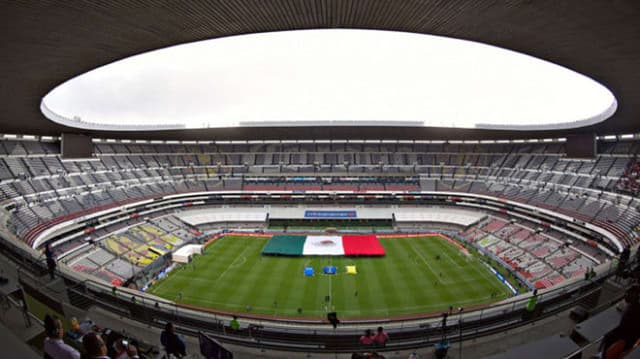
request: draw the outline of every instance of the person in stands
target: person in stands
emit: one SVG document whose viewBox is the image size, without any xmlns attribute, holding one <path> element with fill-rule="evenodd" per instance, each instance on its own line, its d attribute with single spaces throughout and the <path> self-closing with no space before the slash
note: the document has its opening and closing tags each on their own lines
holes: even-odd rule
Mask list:
<svg viewBox="0 0 640 359">
<path fill-rule="evenodd" d="M 389 338 L 388 334 L 384 331 L 383 327 L 378 327 L 377 332 L 373 339 L 375 344 L 378 346 L 385 346 Z"/>
<path fill-rule="evenodd" d="M 44 343 L 44 357 L 48 359 L 80 359 L 80 353 L 72 347 L 64 343 L 63 339 L 64 333 L 61 321 L 57 318 L 47 314 L 44 319 L 44 324 L 46 336 L 47 336 Z"/>
<path fill-rule="evenodd" d="M 47 243 L 45 247 L 45 258 L 54 257 L 54 252 L 52 248 L 51 243 Z"/>
<path fill-rule="evenodd" d="M 234 315 L 231 321 L 230 320 L 229 327 L 234 331 L 239 331 L 240 327 L 240 325 L 237 317 L 235 316 Z"/>
<path fill-rule="evenodd" d="M 46 262 L 49 274 L 52 281 L 55 277 L 55 270 L 57 265 L 56 262 L 55 255 L 52 248 L 50 244 L 47 244 L 45 250 Z"/>
<path fill-rule="evenodd" d="M 113 359 L 139 359 L 137 348 L 134 344 L 126 340 L 122 339 L 115 342 L 115 346 L 116 354 Z"/>
<path fill-rule="evenodd" d="M 625 295 L 625 308 L 618 326 L 605 335 L 601 347 L 602 352 L 605 353 L 607 349 L 615 343 L 619 341 L 624 342 L 624 350 L 626 351 L 632 348 L 640 339 L 640 285 L 635 285 L 628 289 Z"/>
<path fill-rule="evenodd" d="M 129 343 L 127 349 L 127 354 L 129 359 L 139 359 L 140 357 L 138 353 L 138 347 L 131 343 Z"/>
<path fill-rule="evenodd" d="M 89 332 L 83 336 L 82 343 L 86 354 L 86 358 L 91 359 L 110 359 L 107 355 L 107 348 L 105 343 L 100 335 L 94 332 Z"/>
<path fill-rule="evenodd" d="M 181 357 L 186 355 L 186 347 L 185 343 L 182 338 L 175 333 L 175 329 L 172 323 L 168 322 L 165 327 L 165 330 L 161 334 L 161 343 L 164 347 L 167 354 L 176 356 L 177 357 Z"/>
<path fill-rule="evenodd" d="M 364 345 L 365 346 L 369 346 L 373 344 L 374 342 L 374 336 L 371 329 L 367 329 L 364 335 L 360 337 L 360 344 Z"/>
</svg>

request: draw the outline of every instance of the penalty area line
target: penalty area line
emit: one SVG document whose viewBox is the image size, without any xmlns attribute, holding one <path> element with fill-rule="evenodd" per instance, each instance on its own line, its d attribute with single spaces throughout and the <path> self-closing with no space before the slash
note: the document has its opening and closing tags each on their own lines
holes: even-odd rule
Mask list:
<svg viewBox="0 0 640 359">
<path fill-rule="evenodd" d="M 246 258 L 244 255 L 245 251 L 250 247 L 248 246 L 246 247 L 245 247 L 238 257 L 222 272 L 214 281 L 216 282 L 224 276 L 230 269 L 235 267 L 234 264 L 241 256 L 245 259 L 246 262 Z"/>
<path fill-rule="evenodd" d="M 241 257 L 236 258 L 236 260 L 229 265 L 229 269 L 230 268 L 234 267 L 232 268 L 238 267 L 246 263 L 247 259 L 246 260 L 246 256 L 242 256 L 243 261 L 241 263 L 237 263 L 236 265 L 235 261 Z"/>
</svg>

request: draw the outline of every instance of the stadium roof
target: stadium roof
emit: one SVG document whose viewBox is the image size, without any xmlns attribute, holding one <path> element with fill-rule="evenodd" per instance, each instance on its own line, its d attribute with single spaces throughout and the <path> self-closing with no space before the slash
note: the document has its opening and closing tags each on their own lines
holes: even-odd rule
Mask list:
<svg viewBox="0 0 640 359">
<path fill-rule="evenodd" d="M 4 105 L 0 114 L 0 132 L 58 136 L 62 132 L 82 132 L 97 137 L 165 139 L 276 139 L 343 138 L 444 139 L 476 139 L 542 137 L 557 137 L 576 132 L 595 132 L 600 134 L 640 132 L 640 72 L 638 66 L 640 59 L 640 3 L 634 0 L 603 1 L 591 0 L 494 2 L 489 0 L 405 1 L 350 1 L 346 0 L 304 1 L 197 1 L 179 3 L 166 1 L 91 2 L 65 1 L 4 2 L 0 5 L 1 31 L 0 90 Z M 612 91 L 618 102 L 617 112 L 607 121 L 577 130 L 541 131 L 526 132 L 493 130 L 389 127 L 319 127 L 314 129 L 282 127 L 128 132 L 110 131 L 82 131 L 57 124 L 46 119 L 40 111 L 40 100 L 53 88 L 73 77 L 98 67 L 132 55 L 187 42 L 240 34 L 311 28 L 350 28 L 383 29 L 439 35 L 475 41 L 513 50 L 555 63 L 591 77 Z"/>
</svg>

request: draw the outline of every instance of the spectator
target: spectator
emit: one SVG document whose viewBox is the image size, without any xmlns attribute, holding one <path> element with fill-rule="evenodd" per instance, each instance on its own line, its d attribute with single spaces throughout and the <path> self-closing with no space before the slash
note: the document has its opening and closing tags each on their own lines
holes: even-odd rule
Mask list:
<svg viewBox="0 0 640 359">
<path fill-rule="evenodd" d="M 128 350 L 129 345 L 127 341 L 123 338 L 118 340 L 114 342 L 115 355 L 111 356 L 115 359 L 129 359 Z"/>
<path fill-rule="evenodd" d="M 124 339 L 121 339 L 115 342 L 115 347 L 116 353 L 113 357 L 116 359 L 139 359 L 138 351 L 136 346 L 132 343 Z"/>
<path fill-rule="evenodd" d="M 371 330 L 372 329 L 367 329 L 364 335 L 360 337 L 360 344 L 367 346 L 369 346 L 373 344 L 374 342 L 374 336 Z"/>
<path fill-rule="evenodd" d="M 236 316 L 233 316 L 232 320 L 230 321 L 229 326 L 232 330 L 237 331 L 240 329 L 240 325 L 238 321 Z"/>
<path fill-rule="evenodd" d="M 54 258 L 47 258 L 46 261 L 49 275 L 52 280 L 55 278 L 55 270 L 57 265 Z"/>
<path fill-rule="evenodd" d="M 165 330 L 161 334 L 161 343 L 164 347 L 167 354 L 176 356 L 177 357 L 181 357 L 186 355 L 186 346 L 182 338 L 175 333 L 175 329 L 172 323 L 166 323 Z"/>
<path fill-rule="evenodd" d="M 107 355 L 107 348 L 103 340 L 100 335 L 94 332 L 89 332 L 83 336 L 82 343 L 86 354 L 86 358 L 91 359 L 110 359 Z"/>
<path fill-rule="evenodd" d="M 46 262 L 49 274 L 52 280 L 56 277 L 55 276 L 56 262 L 53 250 L 49 242 L 46 246 L 45 250 Z"/>
<path fill-rule="evenodd" d="M 44 319 L 44 325 L 46 336 L 47 336 L 44 343 L 44 348 L 45 358 L 60 359 L 80 359 L 80 353 L 75 349 L 64 343 L 63 339 L 64 333 L 61 321 L 57 318 L 47 314 Z"/>
<path fill-rule="evenodd" d="M 525 320 L 529 320 L 533 318 L 534 316 L 538 300 L 537 289 L 535 289 L 532 294 L 527 303 L 525 309 L 526 309 L 523 315 L 523 319 Z"/>
<path fill-rule="evenodd" d="M 53 258 L 54 256 L 54 252 L 51 246 L 51 243 L 47 243 L 45 247 L 45 254 L 46 258 Z"/>
<path fill-rule="evenodd" d="M 129 343 L 127 347 L 127 352 L 128 358 L 133 359 L 139 359 L 138 350 L 136 346 L 131 343 Z"/>
<path fill-rule="evenodd" d="M 626 292 L 625 297 L 626 307 L 618 326 L 605 335 L 602 345 L 603 354 L 609 347 L 609 346 L 620 340 L 624 341 L 625 344 L 624 351 L 631 349 L 636 342 L 640 339 L 640 285 L 634 285 Z"/>
<path fill-rule="evenodd" d="M 375 344 L 379 346 L 383 346 L 386 345 L 387 341 L 389 340 L 389 336 L 388 335 L 383 329 L 383 327 L 378 327 L 377 332 L 373 339 Z"/>
</svg>

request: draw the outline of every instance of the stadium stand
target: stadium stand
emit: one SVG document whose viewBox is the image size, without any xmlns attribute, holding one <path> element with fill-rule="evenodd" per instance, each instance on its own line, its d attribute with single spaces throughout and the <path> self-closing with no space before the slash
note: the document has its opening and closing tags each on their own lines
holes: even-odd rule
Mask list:
<svg viewBox="0 0 640 359">
<path fill-rule="evenodd" d="M 94 232 L 92 241 L 98 245 L 88 247 L 84 250 L 78 251 L 67 256 L 64 260 L 70 267 L 87 274 L 91 274 L 103 279 L 107 278 L 110 283 L 123 283 L 128 278 L 139 272 L 144 267 L 160 256 L 179 246 L 183 243 L 183 239 L 187 240 L 194 237 L 176 224 L 176 219 L 171 216 L 162 216 L 153 219 L 150 223 L 144 223 L 136 225 L 123 227 L 118 230 L 111 229 L 102 233 Z M 68 253 L 71 249 L 81 247 L 84 239 L 77 239 L 66 244 L 63 252 Z"/>
<path fill-rule="evenodd" d="M 2 140 L 7 155 L 0 156 L 0 188 L 4 204 L 12 206 L 11 228 L 28 243 L 44 230 L 61 221 L 138 200 L 179 193 L 207 191 L 398 191 L 402 192 L 425 191 L 468 192 L 508 199 L 552 210 L 606 228 L 628 245 L 637 240 L 640 217 L 637 198 L 624 196 L 637 178 L 637 162 L 628 155 L 632 147 L 624 142 L 614 143 L 598 142 L 603 153 L 591 162 L 564 158 L 562 143 L 513 144 L 329 143 L 235 144 L 203 144 L 95 143 L 95 158 L 75 161 L 62 160 L 55 154 L 57 142 Z M 462 236 L 498 258 L 523 276 L 534 287 L 545 288 L 582 274 L 604 258 L 599 251 L 579 241 L 571 241 L 564 234 L 550 230 L 538 234 L 534 223 L 510 223 L 508 217 L 493 215 L 464 231 Z M 58 251 L 71 253 L 65 260 L 72 268 L 115 283 L 120 283 L 192 235 L 189 226 L 172 216 L 158 216 L 148 222 L 92 233 L 92 239 L 99 244 L 95 250 L 72 250 L 86 248 L 82 238 L 56 245 Z"/>
<path fill-rule="evenodd" d="M 628 156 L 629 146 L 624 143 L 599 143 L 604 152 L 596 160 L 587 162 L 567 159 L 562 154 L 562 144 L 392 144 L 345 143 L 317 144 L 210 144 L 206 145 L 95 143 L 96 159 L 64 162 L 55 154 L 57 143 L 37 141 L 2 141 L 7 154 L 1 158 L 0 174 L 11 178 L 3 181 L 0 188 L 5 202 L 13 205 L 12 222 L 14 231 L 28 242 L 38 233 L 60 221 L 132 201 L 168 194 L 213 190 L 278 191 L 397 191 L 408 192 L 417 190 L 469 192 L 510 199 L 553 210 L 607 228 L 627 244 L 635 243 L 640 216 L 637 211 L 637 199 L 618 195 L 622 183 L 630 183 L 637 161 L 628 157 L 616 157 L 616 153 Z M 567 248 L 563 245 L 567 239 L 560 233 L 536 234 L 533 225 L 508 223 L 507 218 L 492 217 L 465 232 L 466 237 L 503 260 L 540 288 L 581 274 L 602 258 L 601 254 L 581 242 Z M 101 241 L 99 250 L 79 256 L 70 256 L 67 260 L 73 268 L 118 282 L 183 241 L 175 231 L 180 230 L 187 234 L 182 222 L 168 216 L 155 219 L 152 223 L 120 229 L 118 233 L 110 233 Z M 82 240 L 75 240 L 56 248 L 66 252 L 83 245 Z M 607 178 L 606 186 L 601 188 L 599 178 Z M 28 153 L 41 155 L 43 159 L 27 157 Z"/>
<path fill-rule="evenodd" d="M 364 328 L 384 325 L 392 340 L 375 350 L 390 358 L 425 357 L 440 354 L 445 343 L 451 357 L 464 357 L 483 357 L 508 349 L 494 357 L 606 357 L 606 346 L 598 356 L 595 349 L 623 315 L 620 303 L 631 277 L 617 257 L 621 249 L 610 233 L 631 250 L 638 284 L 640 229 L 640 133 L 638 123 L 640 46 L 637 22 L 640 9 L 634 0 L 610 2 L 511 2 L 506 6 L 487 1 L 368 1 L 168 2 L 151 8 L 144 1 L 118 2 L 3 2 L 3 87 L 5 101 L 0 138 L 0 204 L 6 209 L 1 214 L 0 269 L 5 347 L 20 357 L 27 357 L 10 343 L 13 336 L 41 347 L 40 317 L 22 331 L 21 315 L 47 307 L 66 324 L 78 318 L 96 319 L 95 325 L 158 342 L 160 329 L 171 323 L 188 344 L 189 358 L 205 347 L 216 350 L 220 343 L 233 345 L 235 357 L 298 357 L 366 355 L 357 341 Z M 285 30 L 285 29 L 375 29 L 453 37 L 518 51 L 580 73 L 609 89 L 613 103 L 596 117 L 543 129 L 461 128 L 406 126 L 341 126 L 328 117 L 326 126 L 264 126 L 232 128 L 168 129 L 162 124 L 97 127 L 88 114 L 68 119 L 52 116 L 43 95 L 73 77 L 131 55 L 200 40 Z M 274 315 L 264 319 L 242 311 L 232 313 L 197 311 L 172 297 L 154 297 L 135 288 L 134 276 L 149 278 L 168 267 L 160 263 L 164 253 L 196 238 L 209 243 L 229 226 L 206 227 L 184 222 L 180 216 L 196 210 L 248 204 L 257 207 L 288 205 L 387 207 L 433 206 L 474 211 L 481 217 L 471 223 L 452 217 L 453 225 L 433 226 L 466 247 L 473 246 L 486 254 L 481 259 L 505 285 L 516 276 L 519 297 L 462 307 L 417 318 L 391 317 L 353 322 L 338 308 L 342 324 L 332 327 L 325 321 Z M 60 136 L 80 136 L 93 141 L 93 157 L 73 160 L 61 158 Z M 45 274 L 40 248 L 49 240 L 60 263 L 54 280 Z M 427 214 L 403 227 L 396 224 L 380 231 L 396 232 L 424 230 Z M 595 158 L 569 158 L 566 153 L 590 152 L 590 135 L 598 136 Z M 242 327 L 228 332 L 229 314 L 238 314 Z M 260 235 L 263 227 L 250 225 L 246 229 Z M 568 335 L 574 316 L 576 337 Z M 397 120 L 403 121 L 402 111 L 393 111 Z M 360 279 L 368 273 L 358 264 Z M 203 196 L 194 192 L 221 191 Z M 368 300 L 361 291 L 358 301 Z M 405 293 L 399 285 L 390 288 Z"/>
<path fill-rule="evenodd" d="M 617 183 L 616 188 L 620 190 L 631 195 L 636 196 L 640 193 L 640 161 L 635 159 L 628 162 L 625 170 Z"/>
<path fill-rule="evenodd" d="M 491 216 L 460 233 L 463 238 L 479 247 L 484 253 L 488 252 L 501 260 L 537 288 L 547 288 L 568 279 L 578 277 L 605 260 L 602 253 L 585 243 L 573 240 L 563 233 L 547 228 L 542 231 L 536 228 L 535 224 L 524 220 L 507 222 L 503 219 Z"/>
<path fill-rule="evenodd" d="M 61 218 L 68 218 L 129 201 L 167 194 L 212 190 L 367 191 L 383 190 L 394 191 L 426 190 L 468 192 L 507 198 L 556 211 L 603 227 L 614 233 L 628 245 L 636 242 L 640 217 L 637 198 L 624 196 L 636 190 L 638 162 L 631 156 L 638 147 L 635 141 L 598 142 L 600 155 L 593 161 L 574 160 L 564 157 L 562 143 L 508 144 L 349 143 L 205 144 L 95 143 L 96 158 L 86 160 L 62 161 L 56 154 L 58 143 L 32 140 L 3 140 L 4 155 L 0 159 L 0 197 L 13 203 L 12 227 L 18 235 L 28 239 L 33 231 L 39 231 Z M 283 175 L 316 178 L 312 181 L 296 181 L 295 177 L 283 178 Z"/>
<path fill-rule="evenodd" d="M 548 209 L 608 229 L 628 245 L 636 243 L 640 227 L 639 201 L 620 186 L 630 174 L 634 159 L 625 150 L 606 144 L 607 153 L 601 154 L 593 161 L 571 160 L 561 155 L 563 143 L 511 144 L 445 144 L 395 143 L 365 144 L 351 143 L 311 144 L 203 144 L 95 143 L 96 156 L 90 159 L 69 161 L 51 153 L 57 144 L 53 142 L 16 140 L 9 146 L 15 155 L 0 155 L 0 177 L 5 169 L 7 178 L 0 182 L 3 205 L 11 212 L 10 228 L 29 244 L 42 232 L 63 221 L 134 202 L 174 194 L 207 191 L 287 191 L 288 195 L 310 191 L 350 191 L 361 193 L 397 192 L 409 198 L 419 191 L 474 193 Z M 571 285 L 609 258 L 598 247 L 555 229 L 544 227 L 527 219 L 515 219 L 505 213 L 493 212 L 469 221 L 452 235 L 473 245 L 491 258 L 509 268 L 518 278 L 517 291 L 525 287 L 546 290 L 558 284 Z M 106 227 L 94 228 L 88 233 L 56 243 L 55 250 L 69 267 L 88 276 L 117 286 L 125 284 L 132 278 L 146 278 L 146 268 L 162 255 L 197 236 L 199 224 L 185 222 L 180 211 L 166 209 L 145 217 L 133 217 Z M 270 340 L 287 342 L 298 339 L 277 334 Z M 349 347 L 346 342 L 330 345 Z M 27 156 L 33 152 L 41 161 Z M 333 339 L 326 337 L 321 342 L 330 343 Z"/>
</svg>

